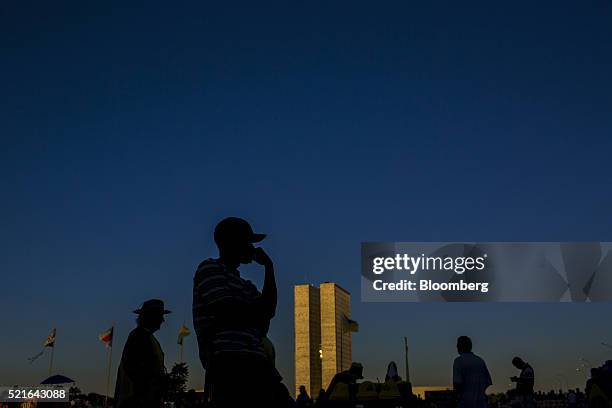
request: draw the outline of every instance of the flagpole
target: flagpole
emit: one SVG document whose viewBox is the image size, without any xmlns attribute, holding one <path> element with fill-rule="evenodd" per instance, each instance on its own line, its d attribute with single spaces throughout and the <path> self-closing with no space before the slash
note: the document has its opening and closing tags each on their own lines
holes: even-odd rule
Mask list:
<svg viewBox="0 0 612 408">
<path fill-rule="evenodd" d="M 108 406 L 108 397 L 110 390 L 110 378 L 111 374 L 112 354 L 112 343 L 109 348 L 108 365 L 107 376 L 106 393 L 104 407 L 107 408 Z"/>
<path fill-rule="evenodd" d="M 179 346 L 179 363 L 182 363 L 183 361 L 183 350 L 184 336 L 182 336 L 181 339 Z M 180 329 L 179 331 L 179 335 L 180 337 L 183 330 L 183 327 L 185 327 L 185 317 L 183 320 L 183 324 Z M 184 310 L 184 317 L 186 313 Z"/>
<path fill-rule="evenodd" d="M 54 343 L 52 347 L 52 350 L 50 358 L 49 373 L 49 378 L 52 374 L 52 371 L 53 361 L 55 345 Z"/>
<path fill-rule="evenodd" d="M 177 342 L 179 346 L 179 363 L 183 363 L 184 340 L 184 338 L 190 334 L 189 329 L 185 326 L 185 322 L 183 320 L 183 325 L 180 327 Z"/>
<path fill-rule="evenodd" d="M 408 350 L 407 337 L 404 337 L 405 343 L 405 366 L 406 374 L 405 372 L 407 382 L 410 383 L 409 363 L 408 356 Z"/>
</svg>

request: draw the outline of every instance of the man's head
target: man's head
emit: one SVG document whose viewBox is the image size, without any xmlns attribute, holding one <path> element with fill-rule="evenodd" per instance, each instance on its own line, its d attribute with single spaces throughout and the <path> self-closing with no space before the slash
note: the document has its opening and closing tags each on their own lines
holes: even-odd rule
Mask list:
<svg viewBox="0 0 612 408">
<path fill-rule="evenodd" d="M 526 365 L 526 363 L 519 357 L 514 357 L 512 360 L 512 364 L 518 369 L 523 369 Z"/>
<path fill-rule="evenodd" d="M 356 362 L 352 362 L 350 367 L 348 371 L 355 379 L 363 379 L 363 367 L 361 363 Z"/>
<path fill-rule="evenodd" d="M 151 299 L 144 302 L 141 308 L 133 311 L 133 313 L 138 314 L 137 323 L 139 327 L 142 327 L 154 332 L 160 329 L 161 325 L 165 320 L 164 315 L 172 312 L 164 308 L 164 301 L 157 299 Z"/>
<path fill-rule="evenodd" d="M 219 249 L 220 256 L 227 261 L 231 263 L 244 264 L 252 262 L 253 258 L 254 248 L 253 244 L 262 240 L 267 236 L 264 234 L 256 234 L 246 220 L 235 217 L 228 217 L 219 222 L 215 228 L 214 235 L 215 242 Z"/>
<path fill-rule="evenodd" d="M 467 336 L 459 336 L 457 340 L 457 350 L 459 354 L 468 353 L 466 352 L 471 352 L 472 348 L 472 343 L 471 339 Z"/>
<path fill-rule="evenodd" d="M 306 393 L 306 389 L 304 385 L 301 385 L 299 388 L 299 392 L 300 394 L 304 394 Z"/>
</svg>

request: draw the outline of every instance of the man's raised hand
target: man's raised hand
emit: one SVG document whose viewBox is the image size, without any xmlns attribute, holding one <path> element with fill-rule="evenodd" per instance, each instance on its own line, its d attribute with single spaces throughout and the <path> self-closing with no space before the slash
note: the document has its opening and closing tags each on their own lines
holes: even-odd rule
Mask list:
<svg viewBox="0 0 612 408">
<path fill-rule="evenodd" d="M 273 264 L 272 260 L 264 250 L 264 249 L 260 247 L 256 247 L 258 248 L 255 248 L 253 258 L 255 262 L 261 265 L 266 266 L 272 266 Z"/>
</svg>

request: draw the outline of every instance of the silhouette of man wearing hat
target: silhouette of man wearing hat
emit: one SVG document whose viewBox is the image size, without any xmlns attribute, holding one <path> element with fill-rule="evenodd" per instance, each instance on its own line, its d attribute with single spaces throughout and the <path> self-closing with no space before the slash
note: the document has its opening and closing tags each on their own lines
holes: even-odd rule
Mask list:
<svg viewBox="0 0 612 408">
<path fill-rule="evenodd" d="M 160 345 L 153 333 L 159 329 L 164 319 L 164 315 L 171 312 L 164 308 L 164 301 L 157 299 L 152 299 L 144 302 L 141 308 L 133 311 L 138 315 L 137 326 L 129 335 L 123 350 L 121 361 L 118 370 L 115 392 L 115 408 L 157 408 L 163 406 L 163 388 L 165 372 L 164 359 L 164 354 Z"/>
<path fill-rule="evenodd" d="M 272 261 L 262 248 L 256 248 L 253 244 L 264 239 L 266 235 L 254 233 L 248 222 L 241 218 L 231 217 L 220 221 L 214 230 L 214 238 L 219 250 L 219 258 L 205 260 L 199 265 L 194 277 L 193 298 L 193 320 L 198 342 L 200 359 L 206 371 L 206 387 L 216 407 L 263 406 L 273 407 L 288 406 L 290 399 L 287 389 L 281 382 L 282 378 L 266 354 L 264 340 L 271 320 L 274 316 L 277 302 L 277 291 Z M 261 293 L 253 283 L 241 277 L 238 268 L 241 264 L 247 264 L 254 261 L 264 267 L 264 283 Z"/>
</svg>

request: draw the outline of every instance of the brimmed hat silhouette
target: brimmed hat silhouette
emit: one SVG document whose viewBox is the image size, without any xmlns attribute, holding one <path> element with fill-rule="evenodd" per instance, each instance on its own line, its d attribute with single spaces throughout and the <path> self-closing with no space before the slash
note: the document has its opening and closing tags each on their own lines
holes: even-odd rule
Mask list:
<svg viewBox="0 0 612 408">
<path fill-rule="evenodd" d="M 137 314 L 150 313 L 157 313 L 168 314 L 172 312 L 165 309 L 163 300 L 157 299 L 151 299 L 144 302 L 140 308 L 133 311 L 133 313 Z"/>
</svg>

